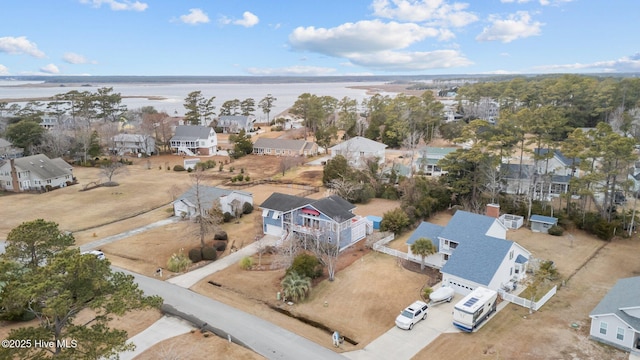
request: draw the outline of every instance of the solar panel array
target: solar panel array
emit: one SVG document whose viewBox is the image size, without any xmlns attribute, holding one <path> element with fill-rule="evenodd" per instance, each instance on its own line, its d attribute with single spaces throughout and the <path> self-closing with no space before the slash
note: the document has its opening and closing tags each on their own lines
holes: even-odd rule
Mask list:
<svg viewBox="0 0 640 360">
<path fill-rule="evenodd" d="M 463 306 L 468 307 L 470 307 L 476 303 L 479 299 L 475 297 L 473 297 L 471 298 L 465 302 Z"/>
</svg>

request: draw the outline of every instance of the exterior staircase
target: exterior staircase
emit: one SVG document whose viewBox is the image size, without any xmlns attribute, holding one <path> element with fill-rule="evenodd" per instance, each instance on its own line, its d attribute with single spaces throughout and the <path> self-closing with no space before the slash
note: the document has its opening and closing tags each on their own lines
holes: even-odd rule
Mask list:
<svg viewBox="0 0 640 360">
<path fill-rule="evenodd" d="M 182 146 L 183 147 L 179 147 L 178 150 L 180 152 L 182 152 L 189 156 L 197 156 L 193 152 L 186 147 Z"/>
</svg>

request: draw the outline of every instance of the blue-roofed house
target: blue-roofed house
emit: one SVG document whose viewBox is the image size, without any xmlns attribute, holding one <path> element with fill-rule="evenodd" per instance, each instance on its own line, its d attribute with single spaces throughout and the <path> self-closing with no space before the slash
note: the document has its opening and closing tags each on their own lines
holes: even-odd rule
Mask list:
<svg viewBox="0 0 640 360">
<path fill-rule="evenodd" d="M 421 261 L 421 257 L 412 253 L 411 249 L 411 245 L 415 243 L 415 241 L 421 238 L 425 238 L 431 240 L 436 250 L 436 253 L 425 257 L 424 262 L 426 266 L 440 269 L 444 264 L 443 256 L 439 252 L 439 236 L 445 227 L 427 222 L 422 222 L 411 235 L 406 242 L 408 246 L 408 254 L 417 261 Z"/>
<path fill-rule="evenodd" d="M 558 223 L 558 219 L 554 217 L 545 216 L 539 215 L 532 215 L 530 218 L 530 224 L 532 232 L 537 232 L 548 233 L 549 228 L 550 228 Z"/>
<path fill-rule="evenodd" d="M 301 238 L 308 237 L 324 241 L 333 242 L 337 241 L 339 248 L 343 249 L 366 237 L 367 225 L 367 219 L 354 214 L 355 205 L 336 195 L 332 195 L 321 199 L 313 199 L 280 193 L 276 192 L 269 196 L 260 206 L 262 210 L 263 232 L 269 235 L 278 236 L 284 239 L 289 236 L 296 236 Z"/>
<path fill-rule="evenodd" d="M 591 319 L 590 335 L 591 339 L 613 346 L 640 356 L 640 277 L 633 277 L 629 278 L 620 279 L 591 312 L 589 315 Z"/>
<path fill-rule="evenodd" d="M 414 169 L 418 172 L 428 176 L 438 177 L 447 173 L 438 166 L 438 162 L 449 154 L 458 150 L 454 147 L 424 147 L 417 150 L 417 155 L 413 165 Z"/>
<path fill-rule="evenodd" d="M 409 247 L 416 240 L 422 236 L 431 239 L 437 248 L 437 253 L 428 257 L 425 261 L 429 266 L 440 268 L 443 278 L 442 283 L 451 287 L 459 294 L 466 295 L 479 286 L 495 290 L 501 289 L 510 283 L 523 280 L 526 276 L 526 271 L 531 253 L 515 242 L 506 239 L 507 228 L 495 217 L 481 215 L 459 210 L 454 215 L 445 227 L 428 223 L 422 223 L 410 237 L 407 243 Z"/>
</svg>

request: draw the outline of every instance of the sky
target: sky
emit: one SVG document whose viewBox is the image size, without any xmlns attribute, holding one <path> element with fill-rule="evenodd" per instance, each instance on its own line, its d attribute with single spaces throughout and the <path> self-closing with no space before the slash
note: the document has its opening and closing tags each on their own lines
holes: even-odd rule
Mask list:
<svg viewBox="0 0 640 360">
<path fill-rule="evenodd" d="M 0 6 L 0 76 L 34 75 L 299 76 L 496 74 L 590 73 L 617 73 L 640 72 L 640 0 L 630 0 L 326 0 L 318 1 L 296 0 L 4 0 Z"/>
</svg>

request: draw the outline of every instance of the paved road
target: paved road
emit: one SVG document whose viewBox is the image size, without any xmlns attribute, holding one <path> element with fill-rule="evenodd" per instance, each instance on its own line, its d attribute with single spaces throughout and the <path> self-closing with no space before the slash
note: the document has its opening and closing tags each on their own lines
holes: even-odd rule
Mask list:
<svg viewBox="0 0 640 360">
<path fill-rule="evenodd" d="M 155 222 L 145 226 L 140 227 L 135 229 L 111 236 L 107 237 L 91 242 L 84 244 L 79 247 L 81 251 L 86 251 L 98 249 L 107 244 L 115 242 L 131 236 L 145 232 L 145 231 L 177 222 L 181 220 L 181 218 L 174 215 L 173 217 Z"/>
<path fill-rule="evenodd" d="M 307 360 L 344 359 L 344 357 L 322 346 L 255 316 L 243 312 L 232 307 L 171 283 L 152 278 L 114 267 L 114 270 L 133 275 L 140 288 L 148 295 L 158 295 L 164 298 L 165 304 L 170 306 L 187 318 L 192 317 L 217 329 L 222 333 L 231 334 L 232 338 L 265 357 L 269 359 L 303 359 Z M 327 342 L 332 341 L 327 335 Z"/>
</svg>

